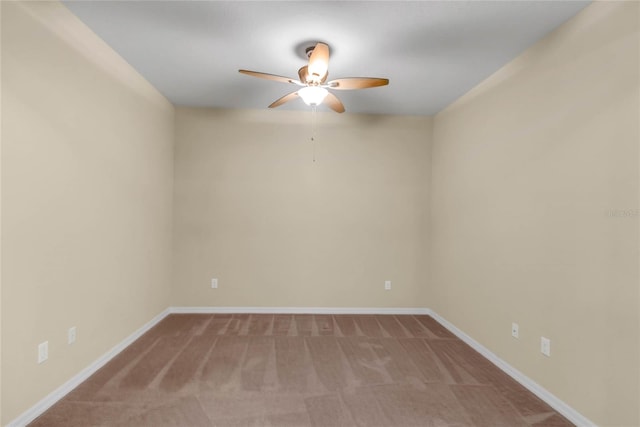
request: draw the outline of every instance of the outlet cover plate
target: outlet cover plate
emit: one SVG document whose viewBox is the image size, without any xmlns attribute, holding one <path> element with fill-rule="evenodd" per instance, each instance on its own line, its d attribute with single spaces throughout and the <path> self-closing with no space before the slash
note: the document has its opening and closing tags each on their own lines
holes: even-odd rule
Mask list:
<svg viewBox="0 0 640 427">
<path fill-rule="evenodd" d="M 44 341 L 38 345 L 38 364 L 42 363 L 48 359 L 48 341 Z"/>
<path fill-rule="evenodd" d="M 551 344 L 550 339 L 549 339 L 545 337 L 541 337 L 541 353 L 548 357 L 552 356 L 551 355 L 551 352 L 550 348 Z"/>
<path fill-rule="evenodd" d="M 519 326 L 517 323 L 513 322 L 512 325 L 511 333 L 513 338 L 519 338 Z"/>
</svg>

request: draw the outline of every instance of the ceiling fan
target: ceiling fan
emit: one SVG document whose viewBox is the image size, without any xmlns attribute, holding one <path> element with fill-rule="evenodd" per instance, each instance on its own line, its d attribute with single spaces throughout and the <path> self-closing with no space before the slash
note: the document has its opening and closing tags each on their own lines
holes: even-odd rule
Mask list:
<svg viewBox="0 0 640 427">
<path fill-rule="evenodd" d="M 329 48 L 327 44 L 319 42 L 315 45 L 307 48 L 306 53 L 309 60 L 308 65 L 301 67 L 298 71 L 299 80 L 271 74 L 241 69 L 240 73 L 252 76 L 296 85 L 302 87 L 296 91 L 288 94 L 271 103 L 268 108 L 274 108 L 294 99 L 301 98 L 307 105 L 316 106 L 324 101 L 328 107 L 339 113 L 345 112 L 344 105 L 336 96 L 326 89 L 341 90 L 355 90 L 388 85 L 389 80 L 385 78 L 351 77 L 327 81 L 328 74 Z"/>
</svg>

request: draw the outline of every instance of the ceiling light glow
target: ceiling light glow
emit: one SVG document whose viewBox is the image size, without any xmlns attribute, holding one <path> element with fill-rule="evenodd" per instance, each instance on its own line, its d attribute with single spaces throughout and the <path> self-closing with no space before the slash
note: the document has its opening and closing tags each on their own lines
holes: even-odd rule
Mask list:
<svg viewBox="0 0 640 427">
<path fill-rule="evenodd" d="M 329 92 L 324 88 L 316 86 L 308 86 L 301 89 L 297 92 L 298 94 L 307 105 L 312 106 L 321 104 Z"/>
</svg>

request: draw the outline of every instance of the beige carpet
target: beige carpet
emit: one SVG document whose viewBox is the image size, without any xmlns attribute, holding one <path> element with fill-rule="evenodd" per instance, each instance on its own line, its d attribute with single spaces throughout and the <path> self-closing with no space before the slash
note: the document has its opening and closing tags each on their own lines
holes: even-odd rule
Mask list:
<svg viewBox="0 0 640 427">
<path fill-rule="evenodd" d="M 170 315 L 31 424 L 37 426 L 418 426 L 571 426 L 569 422 L 449 332 L 429 316 L 356 315 Z"/>
</svg>

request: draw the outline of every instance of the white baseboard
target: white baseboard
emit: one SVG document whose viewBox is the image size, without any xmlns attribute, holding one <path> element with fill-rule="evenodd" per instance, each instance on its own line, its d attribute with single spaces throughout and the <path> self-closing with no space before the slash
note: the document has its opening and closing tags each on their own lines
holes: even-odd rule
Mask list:
<svg viewBox="0 0 640 427">
<path fill-rule="evenodd" d="M 205 314 L 226 313 L 259 314 L 361 314 L 382 314 L 417 315 L 430 314 L 431 310 L 422 308 L 360 308 L 338 307 L 170 307 L 170 313 L 201 313 Z"/>
<path fill-rule="evenodd" d="M 201 313 L 205 314 L 226 313 L 269 314 L 387 314 L 410 315 L 430 315 L 451 332 L 507 374 L 573 423 L 581 427 L 595 427 L 595 424 L 535 382 L 500 358 L 454 325 L 430 309 L 426 308 L 364 308 L 320 307 L 169 307 L 155 317 L 72 378 L 44 398 L 31 408 L 9 423 L 5 427 L 21 427 L 31 422 L 108 362 L 143 334 L 169 314 Z"/>
<path fill-rule="evenodd" d="M 112 359 L 142 335 L 159 322 L 171 312 L 167 308 L 107 352 L 77 374 L 12 421 L 8 423 L 5 427 L 21 427 L 25 426 L 34 420 L 66 395 Z"/>
<path fill-rule="evenodd" d="M 516 381 L 542 400 L 577 426 L 582 427 L 594 427 L 597 425 L 591 421 L 531 379 L 513 367 L 451 323 L 436 313 L 430 310 L 430 315 L 451 332 L 483 356 Z"/>
</svg>

